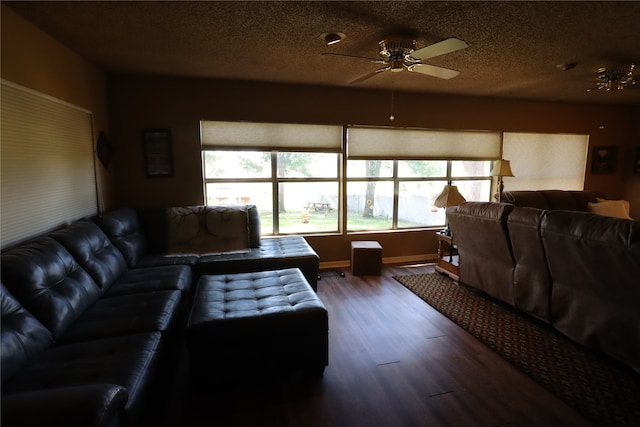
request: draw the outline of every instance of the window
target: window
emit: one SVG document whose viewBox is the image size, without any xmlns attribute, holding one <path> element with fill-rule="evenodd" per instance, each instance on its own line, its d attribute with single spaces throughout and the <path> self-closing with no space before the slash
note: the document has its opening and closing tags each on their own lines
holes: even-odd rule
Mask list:
<svg viewBox="0 0 640 427">
<path fill-rule="evenodd" d="M 7 81 L 2 80 L 1 89 L 2 105 L 2 120 L 0 152 L 0 180 L 2 187 L 0 193 L 2 249 L 55 228 L 68 222 L 96 214 L 98 207 L 93 151 L 93 133 L 91 112 L 46 95 Z"/>
<path fill-rule="evenodd" d="M 449 181 L 456 185 L 467 200 L 488 201 L 490 196 L 490 161 L 413 160 L 348 160 L 347 165 L 347 231 L 354 231 L 413 228 L 444 225 L 445 221 L 444 209 L 439 209 L 432 206 L 435 199 Z"/>
<path fill-rule="evenodd" d="M 505 190 L 543 190 L 547 189 L 570 190 L 583 190 L 587 159 L 589 135 L 514 133 L 505 133 L 503 144 L 503 158 L 510 160 L 511 167 L 515 176 L 505 179 Z"/>
<path fill-rule="evenodd" d="M 346 201 L 347 231 L 401 229 L 445 225 L 444 209 L 439 209 L 432 206 L 434 200 L 448 182 L 456 185 L 467 200 L 488 201 L 490 197 L 491 180 L 490 175 L 491 159 L 500 158 L 500 134 L 487 132 L 467 132 L 361 127 L 351 127 L 347 129 Z"/>
<path fill-rule="evenodd" d="M 510 160 L 515 176 L 504 180 L 507 190 L 557 188 L 566 190 L 583 188 L 588 142 L 587 135 L 556 135 L 490 132 L 486 131 L 457 131 L 351 126 L 345 128 L 338 126 L 239 122 L 202 121 L 201 126 L 204 184 L 207 205 L 255 204 L 260 212 L 263 234 L 302 234 L 437 227 L 445 225 L 445 210 L 431 206 L 446 183 L 454 184 L 468 201 L 491 201 L 492 181 L 490 172 L 493 161 L 502 158 Z"/>
<path fill-rule="evenodd" d="M 203 163 L 206 203 L 210 205 L 239 204 L 255 204 L 259 210 L 263 234 L 303 234 L 336 232 L 340 229 L 338 219 L 340 195 L 339 175 L 341 156 L 342 128 L 338 126 L 298 125 L 256 123 L 202 122 Z"/>
</svg>

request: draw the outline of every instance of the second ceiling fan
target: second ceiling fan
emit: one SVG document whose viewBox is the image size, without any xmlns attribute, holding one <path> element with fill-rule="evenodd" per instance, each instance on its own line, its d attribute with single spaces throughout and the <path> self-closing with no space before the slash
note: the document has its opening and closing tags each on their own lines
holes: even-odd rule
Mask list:
<svg viewBox="0 0 640 427">
<path fill-rule="evenodd" d="M 385 71 L 399 72 L 406 68 L 409 72 L 416 72 L 443 79 L 450 79 L 458 75 L 459 71 L 423 63 L 422 61 L 442 55 L 464 49 L 469 46 L 465 41 L 455 38 L 450 38 L 417 50 L 416 41 L 413 37 L 404 35 L 390 35 L 382 39 L 378 44 L 380 58 L 372 58 L 336 53 L 324 53 L 325 56 L 334 56 L 358 59 L 385 65 L 385 66 L 358 78 L 350 83 L 356 83 L 361 82 Z"/>
</svg>

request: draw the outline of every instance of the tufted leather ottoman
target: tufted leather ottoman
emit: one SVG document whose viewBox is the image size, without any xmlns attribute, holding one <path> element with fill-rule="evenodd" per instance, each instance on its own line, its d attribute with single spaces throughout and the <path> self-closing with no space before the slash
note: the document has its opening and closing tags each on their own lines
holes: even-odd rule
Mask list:
<svg viewBox="0 0 640 427">
<path fill-rule="evenodd" d="M 328 363 L 328 319 L 326 309 L 298 268 L 281 270 L 234 274 L 202 276 L 199 280 L 187 326 L 187 344 L 191 377 L 195 386 L 200 387 L 214 384 L 218 381 L 232 379 L 243 376 L 299 369 L 311 374 L 321 376 Z"/>
</svg>

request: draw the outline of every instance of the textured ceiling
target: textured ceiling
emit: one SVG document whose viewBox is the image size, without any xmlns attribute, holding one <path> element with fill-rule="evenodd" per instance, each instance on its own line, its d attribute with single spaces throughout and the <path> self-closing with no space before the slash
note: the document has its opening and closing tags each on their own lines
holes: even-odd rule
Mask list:
<svg viewBox="0 0 640 427">
<path fill-rule="evenodd" d="M 93 2 L 76 1 L 72 2 L 4 2 L 11 8 L 57 39 L 108 71 L 354 87 L 506 98 L 626 105 L 640 105 L 640 88 L 612 92 L 586 90 L 592 86 L 598 67 L 621 63 L 640 62 L 640 2 L 588 2 L 569 1 L 547 2 L 504 2 L 304 1 L 275 2 L 267 1 L 237 2 Z M 460 71 L 460 75 L 448 81 L 406 71 L 398 73 L 384 72 L 355 85 L 352 81 L 382 66 L 362 60 L 321 55 L 328 52 L 370 57 L 377 57 L 377 42 L 387 34 L 410 34 L 416 38 L 418 49 L 453 36 L 465 40 L 470 48 L 430 59 L 427 63 Z M 326 46 L 320 35 L 327 32 L 342 32 L 347 37 L 337 45 Z M 573 69 L 562 71 L 557 64 L 578 63 Z"/>
</svg>

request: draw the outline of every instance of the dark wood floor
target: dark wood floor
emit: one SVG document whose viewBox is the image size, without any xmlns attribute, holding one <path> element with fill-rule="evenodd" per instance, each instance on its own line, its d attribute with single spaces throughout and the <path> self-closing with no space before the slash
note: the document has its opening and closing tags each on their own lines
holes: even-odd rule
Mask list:
<svg viewBox="0 0 640 427">
<path fill-rule="evenodd" d="M 178 383 L 162 425 L 207 426 L 349 427 L 454 426 L 592 426 L 589 422 L 514 368 L 489 349 L 394 280 L 393 275 L 433 272 L 433 266 L 384 266 L 382 276 L 353 277 L 346 269 L 344 278 L 334 274 L 325 274 L 319 284 L 319 295 L 328 309 L 330 322 L 329 344 L 330 360 L 323 378 L 315 381 L 294 374 L 276 379 L 258 378 L 240 381 L 234 387 L 214 385 L 216 393 L 204 394 L 191 392 L 185 384 Z"/>
</svg>

